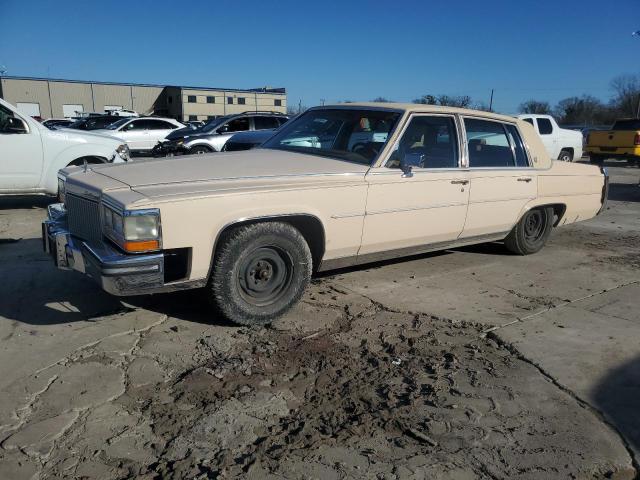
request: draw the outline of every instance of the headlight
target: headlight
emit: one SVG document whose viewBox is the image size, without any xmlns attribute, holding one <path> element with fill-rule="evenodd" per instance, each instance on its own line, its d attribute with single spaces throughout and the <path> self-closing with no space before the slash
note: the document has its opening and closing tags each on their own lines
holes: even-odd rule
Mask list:
<svg viewBox="0 0 640 480">
<path fill-rule="evenodd" d="M 130 150 L 127 144 L 121 144 L 116 148 L 116 152 L 123 160 L 128 161 L 129 161 L 130 157 Z"/>
<path fill-rule="evenodd" d="M 161 249 L 160 214 L 158 209 L 150 209 L 125 211 L 123 215 L 106 206 L 103 206 L 103 230 L 105 235 L 127 252 L 136 253 L 156 251 Z"/>
<path fill-rule="evenodd" d="M 58 178 L 58 200 L 61 204 L 65 202 L 65 180 L 61 178 Z"/>
</svg>

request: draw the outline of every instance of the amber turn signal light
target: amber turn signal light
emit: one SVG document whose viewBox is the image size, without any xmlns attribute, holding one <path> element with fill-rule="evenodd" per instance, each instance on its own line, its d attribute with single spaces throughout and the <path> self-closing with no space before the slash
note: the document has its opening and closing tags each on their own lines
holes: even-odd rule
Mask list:
<svg viewBox="0 0 640 480">
<path fill-rule="evenodd" d="M 144 252 L 148 251 L 159 250 L 160 246 L 158 240 L 147 240 L 145 241 L 125 241 L 123 247 L 125 251 L 134 253 L 139 252 Z"/>
</svg>

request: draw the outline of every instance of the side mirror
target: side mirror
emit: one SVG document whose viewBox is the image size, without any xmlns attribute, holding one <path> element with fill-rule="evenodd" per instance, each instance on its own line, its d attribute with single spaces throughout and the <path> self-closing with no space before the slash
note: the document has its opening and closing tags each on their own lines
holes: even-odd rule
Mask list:
<svg viewBox="0 0 640 480">
<path fill-rule="evenodd" d="M 4 133 L 20 134 L 24 134 L 28 132 L 27 125 L 20 119 L 15 117 L 11 117 L 7 119 L 7 122 L 4 129 Z"/>
<path fill-rule="evenodd" d="M 227 133 L 229 131 L 229 127 L 228 125 L 224 125 L 218 129 L 217 133 L 221 134 L 223 133 Z"/>
<path fill-rule="evenodd" d="M 400 162 L 400 167 L 403 173 L 402 178 L 409 178 L 413 176 L 412 171 L 413 167 L 421 167 L 424 162 L 425 155 L 420 153 L 406 153 Z"/>
</svg>

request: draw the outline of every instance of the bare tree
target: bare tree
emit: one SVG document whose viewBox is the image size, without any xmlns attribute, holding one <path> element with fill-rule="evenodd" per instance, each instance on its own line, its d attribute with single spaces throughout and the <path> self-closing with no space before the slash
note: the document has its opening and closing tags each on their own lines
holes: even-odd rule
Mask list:
<svg viewBox="0 0 640 480">
<path fill-rule="evenodd" d="M 519 113 L 536 114 L 551 114 L 551 108 L 548 102 L 534 100 L 532 99 L 527 101 L 520 104 L 519 109 Z"/>
<path fill-rule="evenodd" d="M 426 94 L 417 99 L 413 99 L 413 103 L 421 104 L 434 105 L 448 106 L 455 107 L 460 107 L 465 108 L 470 106 L 472 102 L 471 96 L 453 96 L 442 94 L 437 96 Z"/>
<path fill-rule="evenodd" d="M 611 89 L 615 92 L 615 96 L 612 101 L 615 106 L 619 111 L 621 116 L 627 116 L 638 117 L 640 114 L 640 75 L 625 74 L 614 78 L 611 82 Z"/>
<path fill-rule="evenodd" d="M 566 124 L 583 125 L 591 125 L 609 123 L 612 119 L 612 111 L 598 99 L 589 95 L 583 95 L 580 97 L 575 96 L 560 100 L 554 109 L 554 113 L 558 119 L 560 123 Z"/>
</svg>

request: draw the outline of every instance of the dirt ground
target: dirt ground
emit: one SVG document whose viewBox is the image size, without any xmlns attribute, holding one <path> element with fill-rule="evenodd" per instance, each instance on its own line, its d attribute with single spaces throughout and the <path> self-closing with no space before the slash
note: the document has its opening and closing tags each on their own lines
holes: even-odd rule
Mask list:
<svg viewBox="0 0 640 480">
<path fill-rule="evenodd" d="M 616 166 L 609 211 L 592 221 L 557 230 L 544 251 L 532 257 L 509 256 L 499 243 L 337 272 L 316 278 L 300 306 L 269 328 L 252 329 L 230 325 L 211 316 L 197 291 L 120 300 L 109 296 L 80 274 L 56 271 L 41 249 L 39 231 L 46 201 L 40 199 L 0 199 L 0 478 L 200 479 L 217 478 L 318 479 L 636 479 L 635 457 L 640 445 L 640 415 L 636 408 L 640 382 L 638 312 L 640 304 L 640 204 L 639 169 Z"/>
</svg>

